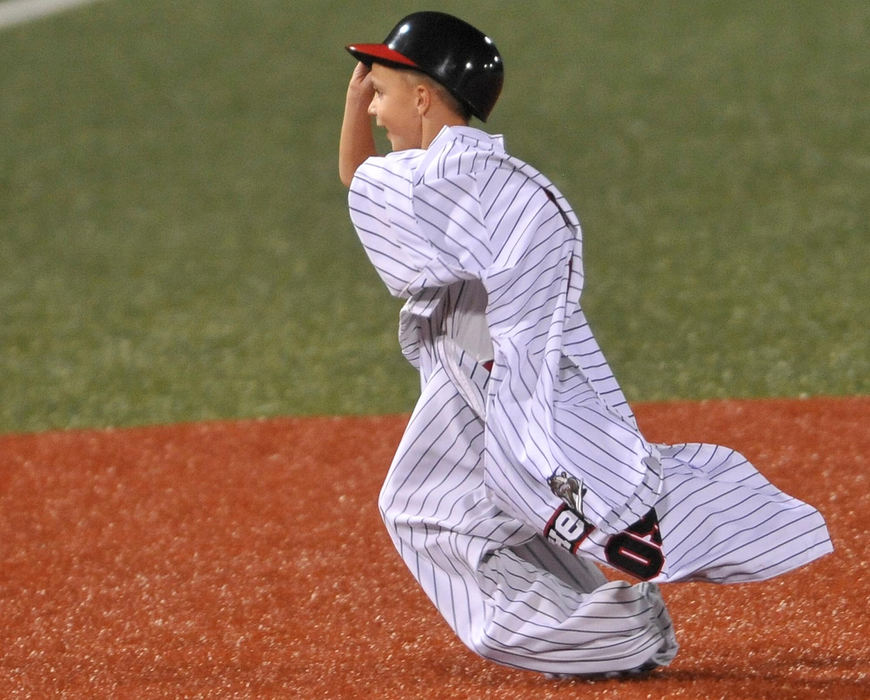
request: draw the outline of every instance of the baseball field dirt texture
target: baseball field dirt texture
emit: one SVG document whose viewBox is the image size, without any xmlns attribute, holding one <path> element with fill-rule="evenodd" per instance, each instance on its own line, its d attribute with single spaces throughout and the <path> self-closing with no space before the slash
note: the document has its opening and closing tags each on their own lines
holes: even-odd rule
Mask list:
<svg viewBox="0 0 870 700">
<path fill-rule="evenodd" d="M 91 431 L 64 431 L 0 437 L 0 693 L 1 697 L 178 698 L 678 698 L 861 698 L 870 696 L 870 620 L 866 546 L 870 498 L 865 462 L 869 449 L 870 398 L 673 402 L 637 405 L 639 422 L 653 440 L 675 442 L 690 437 L 740 448 L 777 486 L 817 506 L 828 521 L 835 553 L 790 575 L 767 582 L 726 586 L 693 583 L 664 586 L 682 649 L 671 666 L 638 680 L 548 680 L 541 675 L 497 666 L 475 657 L 456 640 L 395 554 L 376 512 L 376 494 L 407 417 L 295 418 Z"/>
</svg>

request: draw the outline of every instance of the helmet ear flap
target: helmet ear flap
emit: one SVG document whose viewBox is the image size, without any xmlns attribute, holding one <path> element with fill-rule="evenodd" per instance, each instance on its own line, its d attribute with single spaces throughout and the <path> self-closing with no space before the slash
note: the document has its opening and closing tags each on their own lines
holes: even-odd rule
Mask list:
<svg viewBox="0 0 870 700">
<path fill-rule="evenodd" d="M 441 85 L 473 115 L 485 122 L 496 102 L 502 89 L 504 68 L 501 57 L 492 40 L 467 22 L 445 13 L 428 11 L 414 13 L 402 19 L 380 44 L 354 44 L 346 48 L 356 58 L 368 65 L 377 62 L 397 68 L 412 68 L 420 71 L 437 81 Z"/>
</svg>

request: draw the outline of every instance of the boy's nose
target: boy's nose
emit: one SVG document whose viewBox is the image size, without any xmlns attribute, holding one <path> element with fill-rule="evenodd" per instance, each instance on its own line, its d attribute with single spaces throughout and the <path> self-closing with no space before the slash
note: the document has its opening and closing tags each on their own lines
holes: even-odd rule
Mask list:
<svg viewBox="0 0 870 700">
<path fill-rule="evenodd" d="M 370 103 L 367 109 L 368 114 L 375 117 L 376 111 L 374 103 L 374 98 Z"/>
</svg>

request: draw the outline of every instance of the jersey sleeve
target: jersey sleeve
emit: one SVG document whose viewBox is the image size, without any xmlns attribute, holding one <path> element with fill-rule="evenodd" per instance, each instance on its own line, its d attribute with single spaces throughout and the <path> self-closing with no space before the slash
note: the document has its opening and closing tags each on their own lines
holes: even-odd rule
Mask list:
<svg viewBox="0 0 870 700">
<path fill-rule="evenodd" d="M 392 158 L 388 157 L 369 158 L 357 171 L 352 182 L 349 197 L 349 207 L 352 222 L 371 262 L 392 294 L 399 297 L 411 297 L 426 289 L 442 287 L 457 281 L 479 278 L 490 258 L 487 234 L 477 198 L 477 187 L 473 175 L 465 174 L 414 182 L 414 158 Z"/>
<path fill-rule="evenodd" d="M 412 203 L 412 169 L 403 166 L 403 161 L 391 163 L 388 158 L 374 157 L 364 162 L 357 170 L 351 183 L 348 202 L 351 221 L 370 261 L 391 293 L 396 296 L 408 296 L 406 290 L 428 258 L 429 244 L 417 230 Z"/>
</svg>

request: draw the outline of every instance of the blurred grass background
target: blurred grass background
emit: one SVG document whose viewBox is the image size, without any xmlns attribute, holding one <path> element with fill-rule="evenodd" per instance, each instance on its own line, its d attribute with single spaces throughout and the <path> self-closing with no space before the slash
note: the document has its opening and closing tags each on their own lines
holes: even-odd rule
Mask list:
<svg viewBox="0 0 870 700">
<path fill-rule="evenodd" d="M 435 2 L 336 1 L 108 0 L 0 32 L 0 432 L 286 415 L 405 412 L 417 394 L 417 377 L 400 356 L 394 335 L 399 304 L 383 289 L 355 240 L 335 166 L 345 85 L 354 64 L 341 47 L 352 41 L 380 40 L 403 14 L 426 7 L 460 14 L 493 35 L 506 60 L 506 88 L 487 128 L 505 135 L 509 149 L 549 175 L 571 200 L 584 225 L 587 280 L 584 304 L 607 356 L 632 401 L 684 398 L 862 394 L 868 392 L 868 212 L 870 208 L 870 4 L 866 0 L 750 2 Z"/>
</svg>

